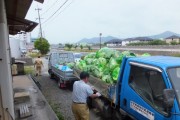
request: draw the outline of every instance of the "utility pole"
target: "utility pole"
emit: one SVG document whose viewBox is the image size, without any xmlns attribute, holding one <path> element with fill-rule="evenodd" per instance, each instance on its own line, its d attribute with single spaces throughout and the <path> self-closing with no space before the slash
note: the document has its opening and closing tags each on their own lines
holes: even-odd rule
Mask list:
<svg viewBox="0 0 180 120">
<path fill-rule="evenodd" d="M 40 40 L 42 37 L 42 32 L 41 21 L 40 12 L 39 11 L 43 9 L 38 8 L 36 9 L 34 9 L 38 11 L 38 16 L 40 28 Z"/>
<path fill-rule="evenodd" d="M 100 50 L 101 48 L 101 39 L 102 33 L 99 34 L 100 38 Z"/>
</svg>

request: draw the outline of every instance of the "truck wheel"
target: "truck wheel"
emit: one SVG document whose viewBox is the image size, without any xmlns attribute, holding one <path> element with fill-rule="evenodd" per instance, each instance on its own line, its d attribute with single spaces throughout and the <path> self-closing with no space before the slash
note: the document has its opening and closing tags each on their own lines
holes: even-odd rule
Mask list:
<svg viewBox="0 0 180 120">
<path fill-rule="evenodd" d="M 110 119 L 112 116 L 112 110 L 111 106 L 107 105 L 106 105 L 104 106 L 103 107 L 103 115 L 105 119 Z"/>
<path fill-rule="evenodd" d="M 50 76 L 50 79 L 53 79 L 54 78 L 54 74 L 53 74 L 51 69 L 49 69 L 48 72 Z"/>
<path fill-rule="evenodd" d="M 50 73 L 50 79 L 53 79 L 54 78 L 54 74 Z"/>
<path fill-rule="evenodd" d="M 66 87 L 66 85 L 60 78 L 58 81 L 58 86 L 61 90 L 62 89 Z"/>
<path fill-rule="evenodd" d="M 58 82 L 58 86 L 61 90 L 61 83 L 59 79 Z"/>
<path fill-rule="evenodd" d="M 120 115 L 120 111 L 114 110 L 113 111 L 112 119 L 115 120 L 123 120 L 123 118 L 121 114 Z"/>
</svg>

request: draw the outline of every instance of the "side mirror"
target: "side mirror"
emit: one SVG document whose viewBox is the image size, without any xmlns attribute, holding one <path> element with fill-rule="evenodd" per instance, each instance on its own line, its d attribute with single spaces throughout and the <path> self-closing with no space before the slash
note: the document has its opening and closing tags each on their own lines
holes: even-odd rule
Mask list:
<svg viewBox="0 0 180 120">
<path fill-rule="evenodd" d="M 167 111 L 168 113 L 173 106 L 174 104 L 175 93 L 173 89 L 164 89 L 163 92 L 163 96 L 164 100 L 163 100 L 165 107 L 165 108 Z"/>
</svg>

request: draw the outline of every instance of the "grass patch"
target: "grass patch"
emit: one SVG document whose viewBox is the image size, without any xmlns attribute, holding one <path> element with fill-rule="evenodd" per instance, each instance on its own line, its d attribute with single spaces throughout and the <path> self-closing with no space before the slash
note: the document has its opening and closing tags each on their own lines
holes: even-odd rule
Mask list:
<svg viewBox="0 0 180 120">
<path fill-rule="evenodd" d="M 98 50 L 92 49 L 93 50 L 84 49 L 80 50 L 82 49 L 65 49 L 63 50 L 67 51 L 80 52 L 96 52 Z"/>
<path fill-rule="evenodd" d="M 59 120 L 64 120 L 64 118 L 60 111 L 59 105 L 55 103 L 49 102 L 50 105 L 57 116 Z"/>
<path fill-rule="evenodd" d="M 42 55 L 39 53 L 35 53 L 29 52 L 31 53 L 27 53 L 27 57 L 28 56 L 32 58 L 38 58 L 36 57 L 40 56 Z"/>
<path fill-rule="evenodd" d="M 173 54 L 172 56 L 176 57 L 180 57 L 180 54 Z"/>
<path fill-rule="evenodd" d="M 34 66 L 24 66 L 25 75 L 26 74 L 34 74 L 35 72 Z"/>
</svg>

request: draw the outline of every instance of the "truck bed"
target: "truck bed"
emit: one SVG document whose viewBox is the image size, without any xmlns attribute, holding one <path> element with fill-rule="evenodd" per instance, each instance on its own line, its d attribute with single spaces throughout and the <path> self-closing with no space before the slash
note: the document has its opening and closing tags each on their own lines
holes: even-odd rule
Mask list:
<svg viewBox="0 0 180 120">
<path fill-rule="evenodd" d="M 59 78 L 65 81 L 73 80 L 77 80 L 77 77 L 75 76 L 73 71 L 63 71 L 59 69 L 54 66 L 52 66 L 52 72 L 56 74 Z"/>
<path fill-rule="evenodd" d="M 99 92 L 105 97 L 114 103 L 115 103 L 115 102 L 116 98 L 115 100 L 116 94 L 116 85 L 113 85 L 106 83 L 100 79 L 96 77 L 95 77 L 92 75 L 90 75 L 89 79 L 89 83 L 93 86 L 94 86 L 95 89 Z M 75 68 L 74 71 L 79 75 L 82 71 L 78 69 Z"/>
</svg>

